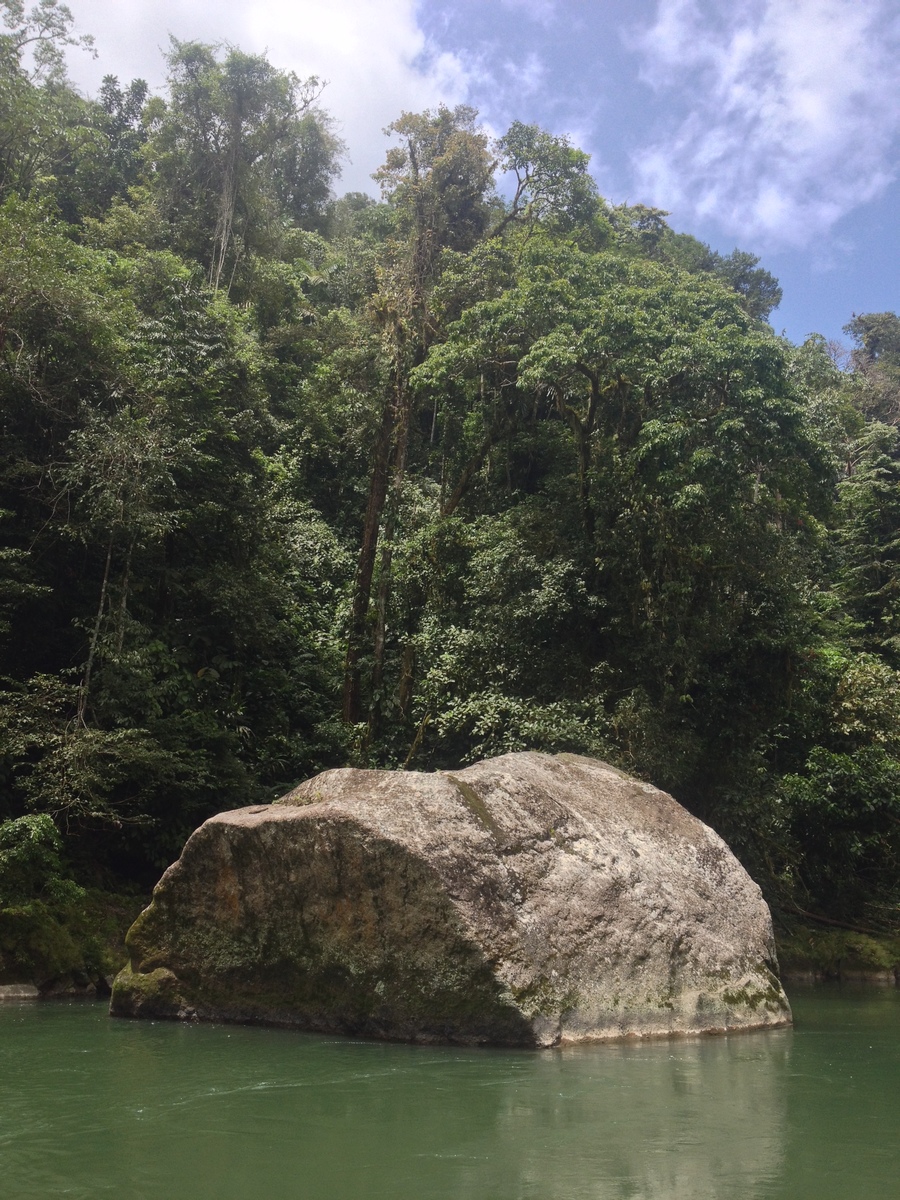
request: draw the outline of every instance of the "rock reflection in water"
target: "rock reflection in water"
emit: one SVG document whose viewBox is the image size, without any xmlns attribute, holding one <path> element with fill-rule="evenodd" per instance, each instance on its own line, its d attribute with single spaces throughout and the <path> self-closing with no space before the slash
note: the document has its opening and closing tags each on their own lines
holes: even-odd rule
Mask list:
<svg viewBox="0 0 900 1200">
<path fill-rule="evenodd" d="M 772 1031 L 726 1037 L 526 1053 L 438 1050 L 299 1037 L 296 1042 L 263 1031 L 233 1030 L 228 1040 L 246 1072 L 248 1051 L 255 1049 L 256 1069 L 249 1077 L 214 1053 L 206 1076 L 203 1050 L 212 1050 L 204 1029 L 195 1031 L 192 1077 L 174 1090 L 169 1056 L 157 1097 L 147 1092 L 142 1113 L 123 1133 L 121 1148 L 144 1195 L 182 1200 L 244 1200 L 254 1194 L 320 1200 L 379 1197 L 406 1200 L 707 1200 L 768 1195 L 782 1173 L 786 1123 L 784 1089 L 792 1038 L 790 1031 Z M 146 1086 L 155 1073 L 146 1061 L 140 1071 Z M 277 1064 L 268 1053 L 278 1040 L 283 1056 Z"/>
<path fill-rule="evenodd" d="M 412 1047 L 236 1027 L 110 1022 L 97 1007 L 44 1007 L 0 1014 L 0 1171 L 4 1200 L 85 1199 L 118 1194 L 136 1200 L 406 1200 L 739 1200 L 781 1195 L 790 1057 L 800 1046 L 792 1031 L 770 1031 L 715 1038 L 531 1052 Z"/>
<path fill-rule="evenodd" d="M 757 1034 L 629 1046 L 580 1047 L 539 1058 L 533 1065 L 527 1087 L 515 1084 L 501 1099 L 495 1127 L 484 1140 L 515 1175 L 517 1185 L 511 1188 L 495 1177 L 486 1190 L 484 1172 L 476 1167 L 462 1180 L 458 1195 L 474 1200 L 489 1195 L 526 1197 L 565 1197 L 596 1200 L 718 1200 L 723 1196 L 765 1196 L 782 1171 L 786 1122 L 784 1084 L 792 1036 L 790 1032 Z"/>
</svg>

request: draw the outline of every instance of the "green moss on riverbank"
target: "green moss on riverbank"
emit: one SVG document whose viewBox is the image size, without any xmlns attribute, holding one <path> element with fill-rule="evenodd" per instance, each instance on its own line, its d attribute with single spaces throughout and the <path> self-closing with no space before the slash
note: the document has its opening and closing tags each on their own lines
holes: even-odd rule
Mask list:
<svg viewBox="0 0 900 1200">
<path fill-rule="evenodd" d="M 824 929 L 798 926 L 778 937 L 778 953 L 782 975 L 786 980 L 808 978 L 815 980 L 871 980 L 889 983 L 900 981 L 900 936 L 876 935 L 838 929 Z"/>
<path fill-rule="evenodd" d="M 92 988 L 103 991 L 105 980 L 119 971 L 127 959 L 124 943 L 125 934 L 147 901 L 144 895 L 111 893 L 88 888 L 64 905 L 35 900 L 0 907 L 0 983 L 32 983 L 46 994 L 85 991 Z"/>
</svg>

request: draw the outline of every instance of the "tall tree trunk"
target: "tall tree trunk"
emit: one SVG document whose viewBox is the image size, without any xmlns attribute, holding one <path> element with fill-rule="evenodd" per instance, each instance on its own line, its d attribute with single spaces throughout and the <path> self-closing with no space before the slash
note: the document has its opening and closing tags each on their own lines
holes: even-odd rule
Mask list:
<svg viewBox="0 0 900 1200">
<path fill-rule="evenodd" d="M 565 405 L 560 395 L 560 407 L 569 421 L 574 437 L 578 459 L 579 492 L 583 527 L 588 540 L 593 540 L 595 523 L 590 493 L 590 471 L 592 463 L 592 439 L 598 413 L 601 396 L 600 381 L 596 373 L 582 365 L 577 369 L 590 383 L 590 397 L 586 414 L 583 419 L 571 408 Z"/>
<path fill-rule="evenodd" d="M 213 250 L 210 266 L 209 281 L 214 290 L 218 291 L 226 263 L 228 248 L 231 243 L 237 194 L 237 160 L 239 132 L 233 130 L 231 141 L 225 163 L 219 202 L 216 226 L 213 239 Z"/>
<path fill-rule="evenodd" d="M 124 644 L 125 628 L 130 581 L 130 575 L 132 556 L 136 538 L 132 537 L 128 547 L 124 569 L 118 617 L 118 625 L 116 641 L 116 654 L 121 654 Z"/>
<path fill-rule="evenodd" d="M 448 517 L 452 515 L 464 497 L 491 450 L 502 438 L 514 432 L 518 424 L 513 417 L 494 425 L 464 467 L 451 494 L 441 506 L 441 516 Z"/>
<path fill-rule="evenodd" d="M 389 488 L 393 486 L 396 513 L 404 480 L 413 397 L 408 384 L 410 371 L 424 361 L 429 341 L 426 288 L 437 247 L 426 217 L 419 211 L 416 232 L 409 247 L 409 256 L 384 294 L 392 315 L 388 335 L 392 340 L 394 366 L 390 401 L 385 407 L 376 444 L 361 547 L 352 600 L 345 669 L 342 712 L 345 723 L 359 724 L 362 711 L 362 682 L 360 662 L 367 639 L 366 634 L 380 530 Z M 383 679 L 384 639 L 391 580 L 392 555 L 389 545 L 382 559 L 373 633 L 373 688 L 380 688 Z M 378 704 L 370 715 L 366 742 L 370 741 L 378 722 Z M 417 177 L 418 167 L 412 153 L 412 171 Z"/>
<path fill-rule="evenodd" d="M 393 540 L 396 530 L 404 483 L 409 430 L 410 408 L 409 398 L 405 394 L 399 409 L 392 472 L 390 505 L 385 523 L 384 540 L 375 607 L 375 623 L 373 645 L 373 663 L 371 680 L 372 694 L 368 724 L 367 745 L 377 737 L 381 714 L 381 700 L 380 693 L 384 677 L 384 662 L 387 614 L 392 578 Z"/>
<path fill-rule="evenodd" d="M 361 681 L 360 660 L 366 640 L 366 629 L 372 583 L 378 546 L 381 520 L 388 489 L 391 451 L 396 420 L 395 398 L 383 410 L 381 424 L 375 444 L 368 499 L 352 600 L 345 662 L 342 712 L 343 720 L 350 724 L 359 723 L 361 715 Z"/>
<path fill-rule="evenodd" d="M 76 719 L 82 726 L 86 725 L 86 717 L 92 674 L 107 597 L 114 540 L 114 534 L 110 533 L 98 606 L 89 646 L 88 656 L 77 702 Z"/>
<path fill-rule="evenodd" d="M 404 719 L 408 717 L 414 689 L 416 660 L 416 653 L 414 643 L 409 640 L 403 647 L 401 658 L 401 672 L 398 693 L 398 701 L 400 712 Z"/>
</svg>

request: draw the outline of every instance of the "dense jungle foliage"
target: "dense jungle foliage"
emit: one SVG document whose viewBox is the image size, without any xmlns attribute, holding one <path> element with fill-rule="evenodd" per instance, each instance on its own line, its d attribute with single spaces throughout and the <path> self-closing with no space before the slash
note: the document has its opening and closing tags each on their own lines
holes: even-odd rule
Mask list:
<svg viewBox="0 0 900 1200">
<path fill-rule="evenodd" d="M 96 99 L 84 99 L 65 80 L 62 51 L 76 40 L 64 5 L 3 0 L 0 51 L 0 905 L 0 969 L 63 970 L 94 893 L 148 887 L 199 822 L 217 810 L 270 799 L 312 772 L 345 762 L 427 770 L 523 747 L 601 755 L 671 791 L 731 843 L 779 911 L 869 931 L 900 927 L 900 320 L 892 313 L 853 316 L 846 355 L 815 335 L 799 348 L 776 336 L 766 319 L 781 297 L 777 282 L 745 251 L 723 256 L 669 226 L 660 210 L 604 202 L 584 154 L 563 139 L 518 122 L 492 144 L 468 107 L 403 115 L 389 128 L 380 199 L 333 193 L 344 149 L 314 79 L 303 81 L 237 49 L 172 41 L 165 96 L 108 75 Z"/>
</svg>

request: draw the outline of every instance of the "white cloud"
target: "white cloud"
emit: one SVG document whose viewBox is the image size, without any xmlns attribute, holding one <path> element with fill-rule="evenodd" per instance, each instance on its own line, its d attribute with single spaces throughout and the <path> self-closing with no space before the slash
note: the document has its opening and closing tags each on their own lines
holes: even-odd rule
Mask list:
<svg viewBox="0 0 900 1200">
<path fill-rule="evenodd" d="M 70 73 L 77 84 L 93 92 L 106 72 L 128 79 L 140 75 L 159 88 L 166 72 L 160 51 L 167 47 L 170 32 L 181 40 L 228 41 L 249 52 L 265 52 L 277 67 L 294 70 L 302 77 L 315 74 L 330 81 L 321 102 L 337 119 L 352 160 L 344 167 L 343 188 L 373 191 L 370 174 L 383 161 L 386 145 L 382 130 L 405 110 L 418 111 L 441 103 L 456 104 L 466 96 L 467 74 L 458 57 L 430 47 L 416 21 L 416 0 L 248 0 L 224 0 L 214 5 L 207 0 L 68 0 L 80 31 L 95 34 L 100 57 L 96 63 L 75 53 L 70 58 Z"/>
<path fill-rule="evenodd" d="M 688 106 L 667 137 L 660 137 L 634 157 L 642 194 L 655 204 L 712 219 L 727 231 L 774 245 L 804 245 L 826 232 L 845 214 L 879 195 L 895 177 L 894 153 L 900 128 L 900 15 L 892 0 L 682 0 L 659 0 L 655 22 L 635 43 L 644 57 L 644 78 L 676 106 Z"/>
<path fill-rule="evenodd" d="M 547 25 L 555 18 L 558 4 L 558 0 L 501 0 L 503 7 L 524 12 L 530 18 L 542 24 Z"/>
</svg>

